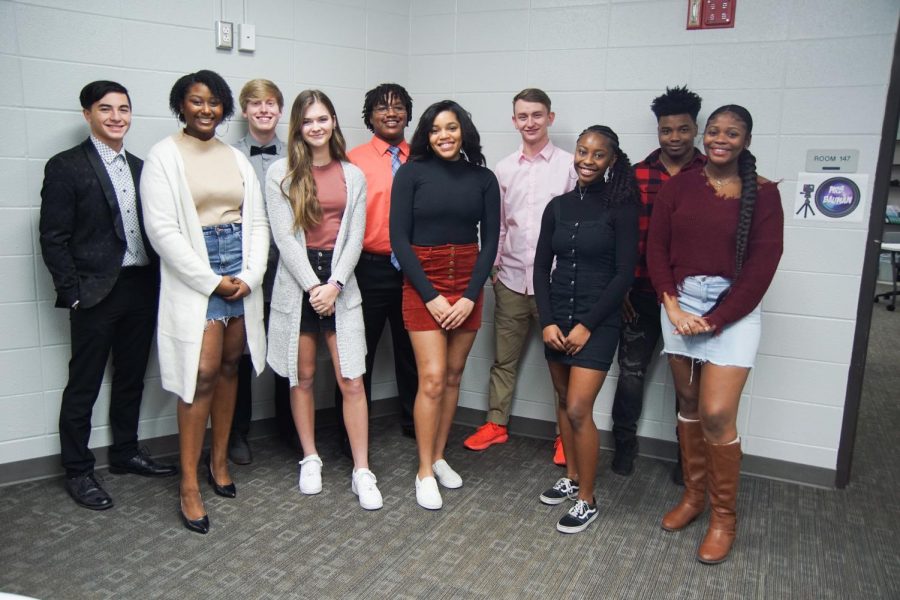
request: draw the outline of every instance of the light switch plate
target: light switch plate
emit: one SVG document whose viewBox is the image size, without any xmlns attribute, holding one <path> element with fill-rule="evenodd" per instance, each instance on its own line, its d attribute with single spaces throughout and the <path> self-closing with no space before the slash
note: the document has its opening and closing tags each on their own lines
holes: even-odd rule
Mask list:
<svg viewBox="0 0 900 600">
<path fill-rule="evenodd" d="M 242 52 L 254 52 L 256 48 L 255 26 L 251 24 L 238 24 L 238 50 Z"/>
</svg>

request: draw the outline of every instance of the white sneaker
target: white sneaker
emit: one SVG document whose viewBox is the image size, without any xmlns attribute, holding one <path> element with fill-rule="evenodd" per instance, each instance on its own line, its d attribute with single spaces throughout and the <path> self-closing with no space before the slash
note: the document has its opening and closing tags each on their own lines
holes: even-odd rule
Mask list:
<svg viewBox="0 0 900 600">
<path fill-rule="evenodd" d="M 376 484 L 377 480 L 374 474 L 368 468 L 361 468 L 352 472 L 352 483 L 351 488 L 354 494 L 358 495 L 361 507 L 366 510 L 375 510 L 383 508 L 383 498 Z"/>
<path fill-rule="evenodd" d="M 452 469 L 445 459 L 441 459 L 433 464 L 433 471 L 438 482 L 447 489 L 455 489 L 459 488 L 463 485 L 463 481 L 460 475 Z"/>
<path fill-rule="evenodd" d="M 319 494 L 322 490 L 322 486 L 321 471 L 323 463 L 318 455 L 309 455 L 299 462 L 299 488 L 301 493 L 309 495 Z"/>
<path fill-rule="evenodd" d="M 417 474 L 415 482 L 416 494 L 417 503 L 424 508 L 431 510 L 437 510 L 442 508 L 442 499 L 438 487 L 437 482 L 434 477 L 426 477 L 420 480 Z"/>
</svg>

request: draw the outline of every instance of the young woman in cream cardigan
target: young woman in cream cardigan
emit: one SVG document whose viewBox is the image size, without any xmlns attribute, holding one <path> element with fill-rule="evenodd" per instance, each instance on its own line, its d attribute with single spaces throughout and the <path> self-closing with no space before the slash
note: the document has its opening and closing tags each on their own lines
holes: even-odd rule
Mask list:
<svg viewBox="0 0 900 600">
<path fill-rule="evenodd" d="M 266 175 L 266 203 L 274 240 L 280 253 L 271 302 L 268 361 L 275 372 L 290 379 L 292 410 L 304 457 L 300 462 L 299 489 L 303 494 L 317 494 L 322 491 L 321 462 L 315 443 L 313 386 L 318 342 L 322 339 L 329 350 L 337 381 L 344 398 L 343 412 L 354 464 L 350 487 L 364 510 L 381 509 L 383 501 L 374 476 L 368 467 L 368 411 L 363 383 L 366 350 L 360 291 L 353 273 L 361 252 L 366 216 L 366 188 L 364 174 L 346 160 L 345 144 L 331 100 L 320 90 L 304 90 L 293 103 L 289 125 L 287 158 L 273 163 Z"/>
<path fill-rule="evenodd" d="M 181 478 L 180 495 L 182 520 L 189 530 L 207 534 L 209 523 L 199 491 L 197 472 L 208 418 L 212 420 L 212 447 L 206 461 L 208 481 L 217 495 L 235 498 L 236 490 L 227 468 L 227 446 L 236 398 L 237 366 L 246 341 L 257 373 L 263 369 L 266 344 L 263 323 L 263 299 L 260 288 L 267 261 L 269 234 L 260 188 L 252 167 L 243 154 L 215 138 L 216 127 L 234 112 L 234 104 L 228 84 L 215 72 L 203 70 L 180 77 L 170 92 L 170 107 L 185 128 L 157 143 L 146 157 L 141 182 L 145 227 L 150 240 L 161 259 L 161 285 L 157 336 L 162 386 L 179 397 L 177 411 L 180 451 Z"/>
</svg>

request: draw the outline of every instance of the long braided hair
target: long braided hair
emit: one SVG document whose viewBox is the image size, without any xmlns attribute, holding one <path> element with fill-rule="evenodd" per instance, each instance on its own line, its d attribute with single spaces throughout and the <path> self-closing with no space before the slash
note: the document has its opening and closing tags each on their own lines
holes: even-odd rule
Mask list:
<svg viewBox="0 0 900 600">
<path fill-rule="evenodd" d="M 755 156 L 745 147 L 738 157 L 738 173 L 741 183 L 739 214 L 736 236 L 735 280 L 739 276 L 745 261 L 751 224 L 757 198 L 758 185 Z M 718 108 L 710 114 L 707 123 L 720 114 L 727 113 L 732 115 L 746 126 L 747 136 L 751 136 L 753 125 L 752 117 L 747 109 L 739 105 L 729 104 Z"/>
<path fill-rule="evenodd" d="M 639 202 L 639 191 L 632 165 L 629 158 L 619 146 L 619 139 L 617 135 L 610 127 L 603 125 L 591 125 L 579 134 L 578 139 L 588 133 L 595 133 L 603 136 L 609 140 L 612 146 L 616 159 L 608 171 L 606 189 L 604 194 L 608 206 L 612 207 L 625 205 Z"/>
</svg>

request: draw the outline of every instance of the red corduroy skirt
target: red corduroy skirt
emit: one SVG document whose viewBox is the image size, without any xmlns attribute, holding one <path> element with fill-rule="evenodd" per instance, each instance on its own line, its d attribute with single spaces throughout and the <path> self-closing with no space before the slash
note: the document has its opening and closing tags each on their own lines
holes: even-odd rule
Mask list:
<svg viewBox="0 0 900 600">
<path fill-rule="evenodd" d="M 437 292 L 442 295 L 452 304 L 461 298 L 469 283 L 479 251 L 478 245 L 473 243 L 460 245 L 450 244 L 430 247 L 420 246 L 412 246 L 427 277 Z M 431 315 L 421 297 L 408 278 L 404 277 L 402 304 L 402 310 L 405 328 L 410 331 L 440 330 L 441 326 Z M 483 290 L 479 294 L 472 312 L 459 328 L 467 330 L 478 330 L 482 320 Z"/>
</svg>

